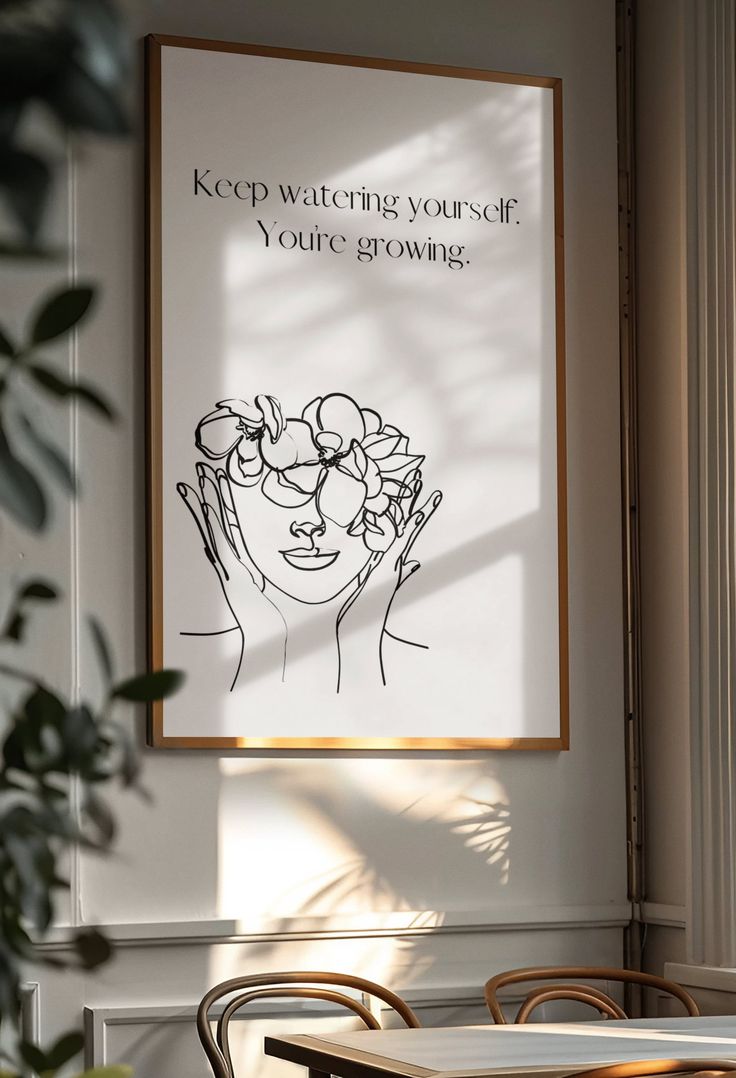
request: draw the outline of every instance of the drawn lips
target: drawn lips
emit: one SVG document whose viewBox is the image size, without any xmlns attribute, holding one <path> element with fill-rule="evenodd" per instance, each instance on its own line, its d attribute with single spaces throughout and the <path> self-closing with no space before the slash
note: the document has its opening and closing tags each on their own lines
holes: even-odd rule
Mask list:
<svg viewBox="0 0 736 1078">
<path fill-rule="evenodd" d="M 334 563 L 339 555 L 339 551 L 325 548 L 313 547 L 306 548 L 299 547 L 280 551 L 283 558 L 292 566 L 300 570 L 313 571 L 325 568 Z"/>
</svg>

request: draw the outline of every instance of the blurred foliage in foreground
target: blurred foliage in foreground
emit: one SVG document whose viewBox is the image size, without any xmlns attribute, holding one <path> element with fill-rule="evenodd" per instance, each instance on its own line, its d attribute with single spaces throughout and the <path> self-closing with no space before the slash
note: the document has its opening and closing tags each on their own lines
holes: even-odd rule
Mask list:
<svg viewBox="0 0 736 1078">
<path fill-rule="evenodd" d="M 116 719 L 114 709 L 126 703 L 146 703 L 173 694 L 183 679 L 179 671 L 163 670 L 118 680 L 104 630 L 94 618 L 88 620 L 89 638 L 97 653 L 103 687 L 98 699 L 68 699 L 45 681 L 42 656 L 26 656 L 23 646 L 31 618 L 43 618 L 62 593 L 57 583 L 31 575 L 14 588 L 7 582 L 4 612 L 0 612 L 0 675 L 3 680 L 0 774 L 0 1013 L 5 1063 L 0 1078 L 52 1078 L 83 1049 L 83 1034 L 71 1031 L 46 1050 L 19 1038 L 24 963 L 92 970 L 111 956 L 110 942 L 95 928 L 76 929 L 58 949 L 41 946 L 53 923 L 55 894 L 69 886 L 61 867 L 70 848 L 78 846 L 101 852 L 110 848 L 116 825 L 102 791 L 113 779 L 140 790 L 138 757 L 128 727 Z M 125 101 L 131 47 L 122 17 L 112 0 L 0 0 L 0 197 L 4 201 L 6 229 L 0 235 L 0 257 L 46 266 L 63 252 L 43 245 L 42 230 L 57 165 L 64 161 L 68 142 L 83 133 L 120 137 L 128 132 Z M 0 526 L 7 551 L 8 526 L 43 534 L 49 526 L 52 485 L 74 498 L 80 486 L 72 462 L 47 433 L 43 409 L 76 402 L 106 422 L 115 421 L 114 408 L 97 387 L 72 377 L 44 354 L 48 347 L 68 341 L 95 305 L 95 285 L 64 283 L 39 300 L 19 335 L 0 318 Z M 32 133 L 39 124 L 45 132 L 50 123 L 58 132 L 58 146 L 42 153 Z M 130 1078 L 130 1067 L 112 1066 L 84 1071 L 84 1078 Z M 8 1031 L 15 1031 L 16 1050 L 9 1043 Z"/>
</svg>

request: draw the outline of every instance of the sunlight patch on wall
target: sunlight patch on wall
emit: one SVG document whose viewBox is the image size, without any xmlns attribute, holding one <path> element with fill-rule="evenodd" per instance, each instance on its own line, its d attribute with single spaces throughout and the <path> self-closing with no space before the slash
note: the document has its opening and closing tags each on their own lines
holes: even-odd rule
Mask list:
<svg viewBox="0 0 736 1078">
<path fill-rule="evenodd" d="M 317 918 L 324 927 L 332 919 L 374 929 L 398 916 L 405 925 L 415 910 L 418 928 L 440 923 L 447 904 L 447 876 L 459 877 L 486 902 L 508 883 L 510 869 L 511 812 L 508 795 L 485 761 L 365 758 L 329 762 L 233 758 L 220 761 L 222 777 L 219 810 L 219 915 L 252 923 L 268 920 L 275 932 L 280 920 Z"/>
<path fill-rule="evenodd" d="M 284 943 L 269 941 L 259 945 L 242 948 L 237 946 L 212 948 L 209 953 L 208 983 L 212 985 L 247 973 L 266 973 L 287 970 L 331 970 L 356 974 L 384 985 L 392 985 L 397 962 L 403 963 L 398 940 L 390 937 L 380 938 L 350 938 L 313 940 L 294 938 Z"/>
</svg>

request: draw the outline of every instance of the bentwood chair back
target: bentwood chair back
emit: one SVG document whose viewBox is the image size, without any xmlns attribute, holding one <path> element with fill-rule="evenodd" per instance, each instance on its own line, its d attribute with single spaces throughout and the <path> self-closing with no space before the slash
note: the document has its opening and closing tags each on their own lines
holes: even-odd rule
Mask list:
<svg viewBox="0 0 736 1078">
<path fill-rule="evenodd" d="M 492 1017 L 497 1024 L 506 1024 L 506 1020 L 498 1000 L 498 991 L 509 985 L 533 981 L 559 981 L 567 978 L 610 981 L 642 985 L 673 996 L 683 1005 L 688 1015 L 697 1017 L 700 1012 L 692 996 L 681 986 L 676 983 L 657 976 L 636 971 L 607 967 L 570 966 L 566 967 L 531 967 L 512 970 L 501 973 L 488 980 L 484 989 L 485 1000 Z M 607 994 L 584 983 L 565 983 L 534 987 L 529 991 L 517 1013 L 514 1023 L 525 1023 L 531 1014 L 538 1006 L 551 1000 L 566 999 L 586 1003 L 608 1018 L 624 1019 L 628 1017 L 622 1008 Z"/>
<path fill-rule="evenodd" d="M 372 981 L 349 974 L 317 971 L 288 971 L 238 977 L 220 983 L 209 990 L 200 1003 L 197 1015 L 197 1031 L 215 1078 L 235 1078 L 228 1038 L 229 1023 L 235 1013 L 249 1002 L 266 997 L 291 997 L 320 999 L 340 1005 L 355 1014 L 368 1029 L 381 1029 L 380 1022 L 364 1002 L 367 996 L 378 999 L 395 1012 L 409 1029 L 421 1026 L 414 1012 L 403 999 L 390 990 Z M 237 992 L 226 1004 L 219 1017 L 213 1035 L 210 1011 L 215 1003 Z M 363 1002 L 337 990 L 335 986 L 352 989 L 361 993 Z"/>
<path fill-rule="evenodd" d="M 576 1073 L 568 1078 L 647 1078 L 658 1075 L 675 1074 L 689 1075 L 693 1078 L 714 1078 L 736 1070 L 736 1061 L 717 1059 L 657 1059 L 620 1063 L 599 1067 Z"/>
</svg>

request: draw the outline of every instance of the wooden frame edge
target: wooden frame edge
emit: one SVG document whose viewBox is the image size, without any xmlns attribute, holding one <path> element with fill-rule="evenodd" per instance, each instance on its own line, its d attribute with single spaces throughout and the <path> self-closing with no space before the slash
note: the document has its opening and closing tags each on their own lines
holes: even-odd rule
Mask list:
<svg viewBox="0 0 736 1078">
<path fill-rule="evenodd" d="M 560 748 L 564 751 L 569 750 L 569 599 L 568 552 L 567 467 L 566 388 L 565 285 L 564 240 L 563 116 L 562 79 L 556 79 L 553 88 L 554 185 L 555 243 L 555 291 L 557 459 L 558 574 L 559 638 Z"/>
<path fill-rule="evenodd" d="M 422 750 L 444 753 L 449 752 L 475 752 L 481 750 L 542 750 L 563 751 L 569 747 L 562 736 L 546 738 L 335 738 L 328 737 L 316 738 L 199 737 L 167 736 L 154 726 L 151 747 L 178 749 L 239 749 L 284 751 L 290 750 L 296 753 L 342 750 L 349 751 L 354 750 L 378 752 L 406 752 Z"/>
<path fill-rule="evenodd" d="M 173 35 L 148 34 L 146 40 L 159 49 L 164 46 L 199 50 L 262 56 L 277 59 L 283 59 L 404 72 L 433 74 L 440 77 L 463 78 L 478 81 L 487 81 L 552 88 L 562 80 L 557 76 L 538 76 L 476 68 L 462 68 L 453 66 L 343 53 L 325 52 L 259 44 L 231 42 L 215 39 L 195 38 Z"/>
<path fill-rule="evenodd" d="M 147 647 L 149 670 L 160 669 L 163 659 L 163 571 L 161 423 L 162 300 L 161 289 L 161 46 L 152 34 L 145 39 L 145 161 L 144 169 L 145 249 L 146 465 Z M 163 736 L 163 701 L 155 701 L 147 710 L 146 739 L 148 744 L 155 747 Z"/>
</svg>

